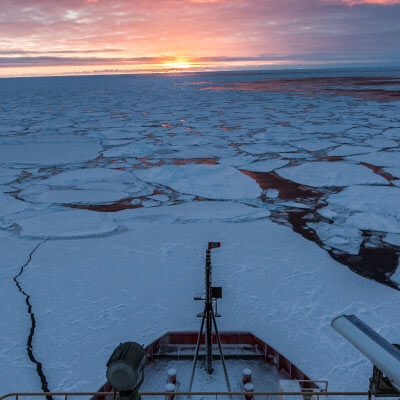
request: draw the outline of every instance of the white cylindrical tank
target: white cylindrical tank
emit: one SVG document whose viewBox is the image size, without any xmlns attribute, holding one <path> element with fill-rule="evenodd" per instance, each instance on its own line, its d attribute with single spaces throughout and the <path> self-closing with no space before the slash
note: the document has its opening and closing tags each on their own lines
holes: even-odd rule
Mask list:
<svg viewBox="0 0 400 400">
<path fill-rule="evenodd" d="M 247 400 L 253 400 L 253 395 L 254 387 L 252 383 L 247 383 L 243 385 L 244 391 L 245 393 L 246 391 L 245 398 Z"/>
<path fill-rule="evenodd" d="M 168 369 L 167 374 L 167 383 L 171 383 L 175 385 L 176 385 L 177 379 L 176 381 L 176 376 L 177 374 L 176 369 L 170 368 L 172 369 Z"/>
<path fill-rule="evenodd" d="M 354 315 L 342 315 L 333 319 L 331 323 L 332 327 L 353 345 L 362 353 L 380 370 L 388 377 L 394 387 L 400 391 L 400 350 L 395 347 Z"/>
<path fill-rule="evenodd" d="M 246 368 L 242 370 L 242 381 L 243 385 L 247 383 L 251 383 L 252 379 L 252 371 L 248 368 Z"/>
<path fill-rule="evenodd" d="M 174 394 L 174 393 L 176 389 L 175 385 L 171 383 L 167 383 L 165 386 L 165 392 L 171 392 L 171 394 L 165 396 L 165 400 L 174 400 L 175 395 Z"/>
</svg>

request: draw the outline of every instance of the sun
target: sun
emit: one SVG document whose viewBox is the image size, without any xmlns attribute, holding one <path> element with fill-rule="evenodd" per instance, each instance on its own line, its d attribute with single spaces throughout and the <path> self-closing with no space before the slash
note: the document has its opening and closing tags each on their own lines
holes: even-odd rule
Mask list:
<svg viewBox="0 0 400 400">
<path fill-rule="evenodd" d="M 194 66 L 191 62 L 186 59 L 182 58 L 178 58 L 172 61 L 168 61 L 161 64 L 161 68 L 167 71 L 177 71 L 185 69 L 189 69 Z"/>
</svg>

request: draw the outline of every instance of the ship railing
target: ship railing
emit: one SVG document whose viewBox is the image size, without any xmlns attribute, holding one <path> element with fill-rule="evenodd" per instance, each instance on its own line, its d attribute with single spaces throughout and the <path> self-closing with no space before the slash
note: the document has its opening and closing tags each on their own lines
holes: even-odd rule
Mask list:
<svg viewBox="0 0 400 400">
<path fill-rule="evenodd" d="M 366 398 L 371 400 L 371 392 L 330 392 L 322 391 L 317 391 L 285 392 L 224 392 L 221 391 L 207 392 L 139 392 L 144 400 L 150 400 L 150 398 L 163 399 L 170 399 L 172 394 L 174 397 L 179 396 L 187 398 L 194 396 L 199 396 L 217 400 L 232 398 L 232 396 L 239 396 L 243 399 L 250 394 L 258 399 L 262 398 L 266 400 L 279 399 L 290 399 L 290 396 L 303 396 L 304 400 L 312 398 L 314 400 L 322 400 L 331 397 L 339 398 L 358 397 Z M 20 393 L 11 393 L 1 396 L 0 400 L 4 400 L 10 398 L 17 400 L 22 400 L 23 397 L 29 397 L 40 396 L 45 397 L 49 400 L 54 396 L 61 396 L 66 400 L 70 399 L 71 396 L 96 396 L 96 398 L 102 398 L 119 399 L 119 392 L 46 392 L 34 393 L 22 392 Z M 398 395 L 394 395 L 386 397 L 399 397 Z"/>
</svg>

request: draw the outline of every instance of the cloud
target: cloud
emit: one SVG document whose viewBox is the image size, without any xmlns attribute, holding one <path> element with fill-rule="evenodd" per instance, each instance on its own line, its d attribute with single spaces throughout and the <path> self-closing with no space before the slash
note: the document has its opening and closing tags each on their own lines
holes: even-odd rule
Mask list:
<svg viewBox="0 0 400 400">
<path fill-rule="evenodd" d="M 338 0 L 340 1 L 351 6 L 356 5 L 366 4 L 375 5 L 382 5 L 386 6 L 400 4 L 400 0 Z"/>
<path fill-rule="evenodd" d="M 346 60 L 397 60 L 400 53 L 400 0 L 196 0 L 1 0 L 2 10 L 0 17 L 0 63 L 3 68 L 46 66 L 97 65 L 133 65 L 165 62 L 161 60 L 185 57 L 204 65 L 208 62 L 220 65 L 224 63 L 267 63 L 281 60 L 296 63 L 300 60 L 326 62 Z"/>
</svg>

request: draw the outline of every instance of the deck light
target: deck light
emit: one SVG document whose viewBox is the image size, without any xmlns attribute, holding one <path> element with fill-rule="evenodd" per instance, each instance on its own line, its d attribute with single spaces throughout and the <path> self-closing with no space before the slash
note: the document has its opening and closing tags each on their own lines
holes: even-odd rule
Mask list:
<svg viewBox="0 0 400 400">
<path fill-rule="evenodd" d="M 120 344 L 114 351 L 107 363 L 107 371 L 106 373 L 107 379 L 113 388 L 119 391 L 119 395 L 120 400 L 137 400 L 141 398 L 138 392 L 139 388 L 143 382 L 144 376 L 144 369 L 146 362 L 146 354 L 144 348 L 140 345 L 134 342 L 125 342 Z"/>
</svg>

